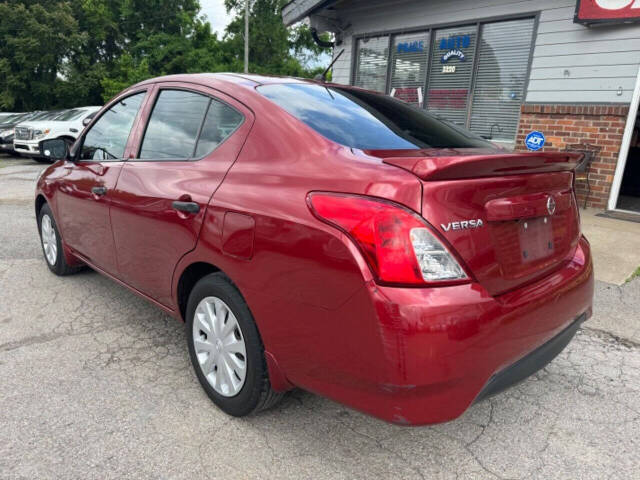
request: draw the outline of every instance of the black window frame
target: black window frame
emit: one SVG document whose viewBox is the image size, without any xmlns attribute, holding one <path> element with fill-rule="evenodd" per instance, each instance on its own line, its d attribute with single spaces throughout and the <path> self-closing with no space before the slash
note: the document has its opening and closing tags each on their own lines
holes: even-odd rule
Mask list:
<svg viewBox="0 0 640 480">
<path fill-rule="evenodd" d="M 131 138 L 132 133 L 135 129 L 138 117 L 144 106 L 146 98 L 149 93 L 149 87 L 129 92 L 125 95 L 116 99 L 101 110 L 96 111 L 91 123 L 91 127 L 82 133 L 81 141 L 76 143 L 77 146 L 71 154 L 72 162 L 96 163 L 100 163 L 126 161 L 126 158 L 114 159 L 84 159 L 80 158 L 84 144 L 87 135 L 95 125 L 114 105 L 134 96 L 140 94 L 144 94 L 142 101 L 131 128 L 125 144 L 125 150 Z"/>
<path fill-rule="evenodd" d="M 153 106 L 145 123 L 142 136 L 136 151 L 135 157 L 126 160 L 130 162 L 197 162 L 207 157 L 215 152 L 222 145 L 237 132 L 246 121 L 246 116 L 239 110 L 225 101 L 213 95 L 198 90 L 180 86 L 161 86 L 156 90 Z M 161 92 L 166 90 L 181 91 L 200 95 L 209 99 L 209 100 L 199 127 L 193 151 L 194 156 L 186 158 L 160 158 L 156 159 L 146 158 L 140 158 L 140 155 L 149 124 L 158 101 L 160 97 Z M 199 140 L 210 108 L 213 101 L 219 102 L 227 106 L 235 111 L 241 116 L 242 120 L 214 149 L 199 157 L 195 157 Z"/>
</svg>

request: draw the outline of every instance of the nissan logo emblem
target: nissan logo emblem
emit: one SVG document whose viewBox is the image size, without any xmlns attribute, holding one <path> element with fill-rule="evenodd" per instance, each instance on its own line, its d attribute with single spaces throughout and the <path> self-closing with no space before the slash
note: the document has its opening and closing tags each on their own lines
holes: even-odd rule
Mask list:
<svg viewBox="0 0 640 480">
<path fill-rule="evenodd" d="M 547 208 L 549 215 L 553 215 L 555 213 L 556 209 L 556 203 L 553 197 L 549 196 L 547 202 Z"/>
</svg>

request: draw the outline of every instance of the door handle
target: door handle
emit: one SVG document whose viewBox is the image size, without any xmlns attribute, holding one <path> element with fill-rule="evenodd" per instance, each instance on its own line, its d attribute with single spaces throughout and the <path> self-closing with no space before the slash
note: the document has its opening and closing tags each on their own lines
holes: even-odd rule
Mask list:
<svg viewBox="0 0 640 480">
<path fill-rule="evenodd" d="M 96 186 L 91 188 L 92 193 L 98 196 L 104 196 L 107 192 L 107 188 L 102 186 Z"/>
<path fill-rule="evenodd" d="M 172 208 L 179 211 L 195 214 L 200 211 L 200 207 L 197 203 L 193 202 L 174 201 L 172 204 Z"/>
</svg>

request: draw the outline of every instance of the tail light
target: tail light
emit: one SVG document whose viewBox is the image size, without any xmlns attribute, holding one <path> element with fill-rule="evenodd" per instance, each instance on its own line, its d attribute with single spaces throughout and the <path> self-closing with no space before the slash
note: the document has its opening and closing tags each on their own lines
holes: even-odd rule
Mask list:
<svg viewBox="0 0 640 480">
<path fill-rule="evenodd" d="M 323 221 L 344 231 L 358 246 L 379 281 L 387 284 L 424 285 L 450 283 L 458 283 L 469 280 L 461 266 L 434 233 L 428 224 L 418 216 L 398 205 L 385 201 L 354 195 L 319 193 L 313 193 L 308 196 L 308 203 L 313 213 Z"/>
</svg>

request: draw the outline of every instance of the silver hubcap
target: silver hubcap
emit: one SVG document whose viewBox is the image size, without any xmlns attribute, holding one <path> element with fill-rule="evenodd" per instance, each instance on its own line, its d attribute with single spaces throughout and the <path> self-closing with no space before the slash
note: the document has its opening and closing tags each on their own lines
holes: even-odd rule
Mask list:
<svg viewBox="0 0 640 480">
<path fill-rule="evenodd" d="M 50 216 L 46 214 L 42 216 L 41 225 L 41 237 L 46 259 L 51 266 L 55 265 L 57 257 L 57 246 L 56 235 Z"/>
<path fill-rule="evenodd" d="M 237 395 L 243 387 L 245 381 L 247 365 L 245 343 L 244 338 L 236 317 L 226 303 L 217 297 L 206 297 L 197 305 L 193 326 L 193 339 L 196 356 L 202 372 L 214 390 L 222 396 L 229 397 Z"/>
</svg>

